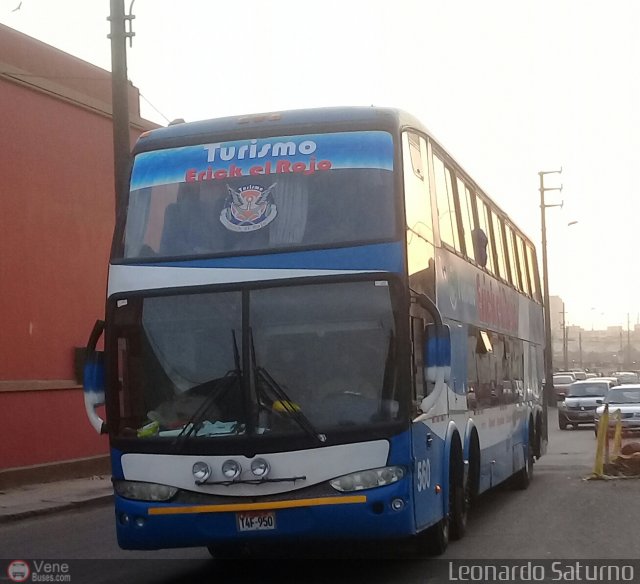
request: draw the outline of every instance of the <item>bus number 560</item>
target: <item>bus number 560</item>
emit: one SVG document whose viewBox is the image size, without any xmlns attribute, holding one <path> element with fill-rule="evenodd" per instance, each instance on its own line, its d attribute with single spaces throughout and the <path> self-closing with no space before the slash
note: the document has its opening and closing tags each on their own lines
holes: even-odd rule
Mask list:
<svg viewBox="0 0 640 584">
<path fill-rule="evenodd" d="M 430 460 L 417 460 L 417 489 L 419 492 L 424 490 L 429 487 L 430 487 L 431 475 Z"/>
</svg>

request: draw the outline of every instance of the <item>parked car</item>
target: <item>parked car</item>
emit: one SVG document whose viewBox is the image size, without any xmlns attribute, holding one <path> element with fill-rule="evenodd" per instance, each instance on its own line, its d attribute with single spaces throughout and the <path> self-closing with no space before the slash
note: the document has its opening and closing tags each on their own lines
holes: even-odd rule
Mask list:
<svg viewBox="0 0 640 584">
<path fill-rule="evenodd" d="M 607 403 L 609 407 L 609 430 L 614 430 L 616 423 L 615 411 L 620 410 L 621 416 L 622 429 L 624 433 L 640 431 L 640 384 L 626 384 L 628 385 L 615 386 L 609 391 L 604 401 L 603 405 L 598 406 L 595 413 L 595 431 L 597 436 L 598 428 L 598 424 Z"/>
<path fill-rule="evenodd" d="M 558 403 L 558 422 L 560 430 L 565 430 L 569 424 L 575 428 L 582 424 L 593 424 L 595 420 L 595 412 L 599 405 L 603 404 L 605 399 L 611 388 L 615 386 L 615 382 L 610 380 L 597 379 L 588 379 L 572 383 L 567 390 L 564 401 Z"/>
<path fill-rule="evenodd" d="M 575 370 L 570 372 L 574 375 L 575 379 L 579 381 L 587 379 L 587 373 L 583 371 L 579 370 Z"/>
<path fill-rule="evenodd" d="M 560 401 L 564 400 L 566 391 L 569 386 L 576 381 L 575 376 L 571 373 L 566 372 L 564 373 L 558 373 L 553 375 L 553 383 L 555 394 L 556 401 Z"/>
</svg>

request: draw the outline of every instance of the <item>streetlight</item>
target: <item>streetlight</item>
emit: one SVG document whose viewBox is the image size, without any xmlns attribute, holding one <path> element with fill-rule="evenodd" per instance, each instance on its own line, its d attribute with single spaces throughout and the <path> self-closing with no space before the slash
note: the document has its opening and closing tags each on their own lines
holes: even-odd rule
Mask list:
<svg viewBox="0 0 640 584">
<path fill-rule="evenodd" d="M 563 301 L 563 309 L 562 313 L 563 317 L 563 357 L 564 371 L 568 371 L 568 345 L 569 341 L 568 334 L 568 325 L 566 317 L 567 312 L 565 310 Z M 569 227 L 577 224 L 578 222 L 576 219 L 567 223 L 567 227 Z M 547 205 L 550 206 L 556 206 L 554 205 Z"/>
<path fill-rule="evenodd" d="M 552 171 L 542 171 L 538 172 L 539 178 L 540 206 L 541 212 L 542 254 L 544 289 L 544 299 L 545 349 L 544 353 L 545 359 L 545 384 L 543 390 L 543 405 L 545 426 L 544 427 L 544 438 L 548 441 L 547 414 L 547 410 L 549 402 L 554 394 L 553 379 L 552 345 L 551 336 L 551 327 L 549 305 L 549 292 L 547 250 L 546 219 L 546 209 L 550 207 L 555 207 L 562 206 L 562 204 L 557 204 L 547 205 L 545 202 L 545 192 L 555 190 L 562 191 L 562 184 L 560 187 L 548 188 L 544 187 L 544 176 L 548 174 L 561 174 L 562 168 L 558 170 Z"/>
</svg>

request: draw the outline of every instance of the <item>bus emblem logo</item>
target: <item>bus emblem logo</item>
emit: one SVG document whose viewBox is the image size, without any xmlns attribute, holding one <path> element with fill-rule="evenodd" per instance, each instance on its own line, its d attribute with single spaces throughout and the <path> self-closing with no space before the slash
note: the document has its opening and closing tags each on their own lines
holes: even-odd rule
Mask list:
<svg viewBox="0 0 640 584">
<path fill-rule="evenodd" d="M 277 182 L 266 188 L 252 184 L 243 186 L 236 190 L 227 185 L 228 193 L 223 210 L 220 215 L 220 220 L 227 229 L 237 232 L 251 232 L 263 228 L 274 220 L 277 215 L 277 209 L 272 197 L 272 191 Z"/>
</svg>

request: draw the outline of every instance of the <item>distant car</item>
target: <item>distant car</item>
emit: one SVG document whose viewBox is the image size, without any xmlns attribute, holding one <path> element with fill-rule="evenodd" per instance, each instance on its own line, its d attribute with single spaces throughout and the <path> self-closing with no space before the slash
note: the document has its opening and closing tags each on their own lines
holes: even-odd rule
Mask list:
<svg viewBox="0 0 640 584">
<path fill-rule="evenodd" d="M 633 372 L 623 371 L 614 373 L 618 380 L 619 384 L 636 384 L 640 383 L 640 380 L 637 373 Z"/>
<path fill-rule="evenodd" d="M 589 372 L 587 373 L 586 374 L 586 378 L 589 379 L 596 378 L 598 377 L 597 374 Z"/>
<path fill-rule="evenodd" d="M 640 384 L 628 384 L 626 385 L 614 386 L 608 393 L 604 401 L 603 405 L 598 406 L 595 413 L 595 431 L 597 436 L 598 428 L 598 424 L 607 403 L 609 407 L 609 430 L 614 430 L 616 423 L 615 411 L 620 410 L 622 427 L 623 432 L 627 433 L 636 431 L 640 431 Z"/>
<path fill-rule="evenodd" d="M 555 392 L 556 401 L 560 401 L 564 400 L 566 391 L 569 386 L 576 381 L 575 376 L 571 373 L 559 373 L 553 375 L 553 384 Z"/>
<path fill-rule="evenodd" d="M 564 401 L 558 403 L 558 422 L 560 430 L 565 430 L 569 424 L 575 428 L 582 424 L 593 424 L 595 420 L 595 414 L 597 407 L 603 403 L 611 388 L 615 386 L 614 382 L 609 380 L 605 380 L 597 379 L 588 379 L 572 383 L 567 390 Z"/>
<path fill-rule="evenodd" d="M 615 385 L 619 385 L 619 382 L 617 377 L 611 376 L 604 376 L 597 379 L 602 380 L 612 381 L 614 384 Z"/>
<path fill-rule="evenodd" d="M 574 376 L 576 380 L 583 380 L 587 379 L 587 373 L 583 371 L 571 371 L 570 374 L 571 372 Z"/>
</svg>

